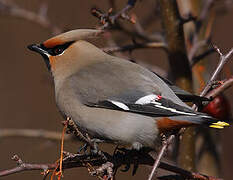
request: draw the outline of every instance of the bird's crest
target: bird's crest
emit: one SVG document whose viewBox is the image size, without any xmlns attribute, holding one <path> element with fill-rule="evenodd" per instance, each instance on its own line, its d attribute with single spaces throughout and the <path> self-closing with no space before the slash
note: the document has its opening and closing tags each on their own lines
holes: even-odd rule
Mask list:
<svg viewBox="0 0 233 180">
<path fill-rule="evenodd" d="M 89 39 L 94 38 L 103 33 L 104 32 L 103 30 L 91 29 L 78 29 L 70 31 L 69 31 L 58 35 L 47 40 L 42 44 L 47 48 L 50 48 L 67 43 L 68 42 L 76 41 L 81 40 L 85 40 Z"/>
</svg>

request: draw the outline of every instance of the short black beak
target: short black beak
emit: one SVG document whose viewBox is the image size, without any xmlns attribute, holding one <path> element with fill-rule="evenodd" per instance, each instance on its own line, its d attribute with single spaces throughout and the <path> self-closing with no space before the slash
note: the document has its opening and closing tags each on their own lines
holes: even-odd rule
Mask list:
<svg viewBox="0 0 233 180">
<path fill-rule="evenodd" d="M 29 50 L 30 49 L 32 51 L 34 51 L 42 55 L 44 55 L 48 53 L 46 51 L 42 49 L 40 45 L 32 44 L 27 46 Z"/>
</svg>

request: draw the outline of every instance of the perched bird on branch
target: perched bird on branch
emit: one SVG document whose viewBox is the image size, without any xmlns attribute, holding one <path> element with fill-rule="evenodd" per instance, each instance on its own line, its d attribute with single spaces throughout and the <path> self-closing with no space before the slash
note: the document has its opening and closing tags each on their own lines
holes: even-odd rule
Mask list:
<svg viewBox="0 0 233 180">
<path fill-rule="evenodd" d="M 139 65 L 107 54 L 86 40 L 90 38 L 96 37 L 102 33 L 102 30 L 82 29 L 78 29 L 58 35 L 38 45 L 34 44 L 27 47 L 31 50 L 37 52 L 42 55 L 49 70 L 54 78 L 56 99 L 57 105 L 64 117 L 70 117 L 75 122 L 82 132 L 88 133 L 91 137 L 111 142 L 122 144 L 129 144 L 133 148 L 138 150 L 142 147 L 155 147 L 160 133 L 169 133 L 180 128 L 195 125 L 205 125 L 215 128 L 222 128 L 229 125 L 206 114 L 194 111 L 182 101 L 169 86 L 169 83 L 160 78 L 160 77 Z M 178 95 L 180 91 L 176 89 Z M 182 92 L 184 96 L 186 92 Z M 193 96 L 189 94 L 189 97 Z"/>
</svg>

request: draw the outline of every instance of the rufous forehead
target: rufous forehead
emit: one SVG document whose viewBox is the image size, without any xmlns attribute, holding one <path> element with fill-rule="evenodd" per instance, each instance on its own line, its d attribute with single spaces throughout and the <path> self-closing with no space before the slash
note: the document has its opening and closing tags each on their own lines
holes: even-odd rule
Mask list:
<svg viewBox="0 0 233 180">
<path fill-rule="evenodd" d="M 65 42 L 61 39 L 57 37 L 56 38 L 52 38 L 47 40 L 44 42 L 43 41 L 43 45 L 47 48 L 52 48 L 58 45 L 64 44 Z"/>
</svg>

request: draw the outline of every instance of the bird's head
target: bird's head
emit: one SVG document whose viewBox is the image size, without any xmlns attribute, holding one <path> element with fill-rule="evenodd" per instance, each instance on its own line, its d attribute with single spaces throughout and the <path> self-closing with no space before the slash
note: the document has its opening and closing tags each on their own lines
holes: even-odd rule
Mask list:
<svg viewBox="0 0 233 180">
<path fill-rule="evenodd" d="M 58 74 L 63 74 L 66 72 L 72 72 L 72 67 L 74 72 L 75 71 L 74 67 L 77 63 L 81 63 L 83 62 L 78 62 L 83 57 L 83 53 L 88 55 L 86 56 L 92 55 L 92 51 L 90 49 L 92 46 L 94 49 L 94 46 L 82 40 L 85 40 L 96 37 L 103 32 L 102 30 L 88 29 L 76 29 L 78 30 L 73 30 L 56 36 L 49 39 L 40 44 L 33 44 L 28 46 L 29 49 L 38 53 L 41 54 L 48 68 L 52 73 L 54 76 L 58 71 Z"/>
</svg>

